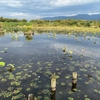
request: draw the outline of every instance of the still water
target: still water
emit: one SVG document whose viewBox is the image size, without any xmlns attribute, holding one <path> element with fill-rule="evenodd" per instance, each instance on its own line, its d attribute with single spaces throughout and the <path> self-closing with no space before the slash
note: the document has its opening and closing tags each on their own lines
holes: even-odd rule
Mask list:
<svg viewBox="0 0 100 100">
<path fill-rule="evenodd" d="M 98 34 L 94 35 L 90 33 L 85 34 L 85 33 L 78 34 L 72 33 L 74 34 L 61 34 L 63 33 L 56 34 L 51 32 L 47 33 L 37 34 L 39 33 L 34 33 L 34 35 L 27 36 L 22 33 L 24 32 L 19 32 L 21 33 L 11 33 L 7 34 L 7 33 L 0 37 L 0 62 L 5 62 L 5 66 L 4 67 L 0 67 L 0 100 L 27 100 L 28 94 L 33 93 L 35 97 L 35 99 L 38 98 L 38 100 L 99 100 L 100 98 L 100 35 Z M 54 95 L 51 95 L 51 74 L 54 73 L 58 76 L 56 90 Z M 75 87 L 75 91 L 73 91 L 72 78 L 72 72 L 77 72 L 78 76 L 77 79 L 77 83 Z M 12 72 L 8 71 L 9 67 L 8 64 L 12 64 L 15 68 Z M 63 48 L 66 48 L 66 52 L 63 52 Z"/>
</svg>

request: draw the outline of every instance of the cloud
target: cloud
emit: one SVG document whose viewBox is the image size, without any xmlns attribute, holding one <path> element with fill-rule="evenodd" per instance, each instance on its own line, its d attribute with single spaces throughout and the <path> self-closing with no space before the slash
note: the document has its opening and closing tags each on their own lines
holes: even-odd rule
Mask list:
<svg viewBox="0 0 100 100">
<path fill-rule="evenodd" d="M 100 0 L 62 0 L 64 1 L 60 0 L 51 0 L 51 2 L 49 2 L 53 5 L 58 6 L 65 6 L 76 5 L 89 3 L 98 1 Z"/>
<path fill-rule="evenodd" d="M 45 17 L 58 16 L 62 16 L 62 15 L 66 16 L 71 15 L 78 14 L 95 13 L 100 13 L 100 0 L 27 0 L 29 1 L 25 0 L 1 0 L 0 3 L 0 16 L 7 17 L 23 19 L 23 18 L 30 19 L 36 19 L 42 17 L 40 18 Z"/>
<path fill-rule="evenodd" d="M 27 13 L 19 12 L 8 12 L 3 15 L 8 17 L 6 18 L 14 18 L 18 19 L 16 18 L 21 19 L 29 19 L 27 20 L 34 19 L 40 19 L 41 16 L 34 14 Z"/>
<path fill-rule="evenodd" d="M 22 6 L 21 2 L 17 0 L 2 0 L 4 1 L 0 1 L 1 4 L 7 5 L 13 7 L 18 7 Z"/>
<path fill-rule="evenodd" d="M 57 50 L 62 50 L 63 47 L 66 47 L 67 48 L 67 52 L 68 51 L 72 50 L 75 55 L 80 55 L 78 56 L 82 55 L 82 49 L 85 49 L 84 56 L 92 58 L 100 58 L 99 54 L 100 56 L 100 51 L 98 46 L 94 47 L 90 45 L 88 45 L 88 42 L 86 46 L 86 42 L 82 42 L 81 40 L 81 44 L 76 44 L 76 46 L 74 42 L 77 42 L 75 41 L 72 42 L 70 39 L 67 38 L 66 40 L 66 37 L 63 37 L 63 41 L 61 42 L 54 42 L 56 43 L 52 42 L 50 42 L 52 43 L 48 45 L 50 46 L 48 47 L 53 48 Z M 96 44 L 100 44 L 100 41 L 98 37 L 92 37 L 88 36 L 90 39 L 91 37 L 91 42 L 94 42 L 92 41 L 96 40 L 99 42 Z"/>
</svg>

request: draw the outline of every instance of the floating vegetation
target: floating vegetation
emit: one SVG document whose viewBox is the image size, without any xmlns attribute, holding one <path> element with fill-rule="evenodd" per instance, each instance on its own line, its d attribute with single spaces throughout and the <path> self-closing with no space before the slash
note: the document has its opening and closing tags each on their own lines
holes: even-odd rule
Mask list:
<svg viewBox="0 0 100 100">
<path fill-rule="evenodd" d="M 38 88 L 39 87 L 36 82 L 32 82 L 31 84 L 30 82 L 30 86 L 35 87 L 33 88 Z"/>
<path fill-rule="evenodd" d="M 37 62 L 38 65 L 42 64 L 40 63 L 42 62 Z"/>
<path fill-rule="evenodd" d="M 8 87 L 8 91 L 13 91 L 14 88 L 12 87 Z"/>
<path fill-rule="evenodd" d="M 5 66 L 5 62 L 1 61 L 0 63 L 0 67 L 4 67 Z"/>
<path fill-rule="evenodd" d="M 94 89 L 94 93 L 95 92 L 99 94 L 100 94 L 100 90 Z"/>
<path fill-rule="evenodd" d="M 0 97 L 3 96 L 4 98 L 8 98 L 8 97 L 12 96 L 12 92 L 2 91 L 1 90 Z"/>
<path fill-rule="evenodd" d="M 52 63 L 48 63 L 49 68 L 51 65 L 52 67 Z"/>
<path fill-rule="evenodd" d="M 19 86 L 21 83 L 21 81 L 13 81 L 9 84 L 12 85 Z"/>
<path fill-rule="evenodd" d="M 13 95 L 11 100 L 17 100 L 22 98 L 26 96 L 25 95 L 21 93 L 18 94 L 14 96 Z"/>
<path fill-rule="evenodd" d="M 59 91 L 59 94 L 63 94 L 63 92 L 61 91 Z"/>
<path fill-rule="evenodd" d="M 84 69 L 80 68 L 80 71 L 85 71 L 86 73 L 87 70 L 83 68 Z"/>
<path fill-rule="evenodd" d="M 14 93 L 12 94 L 16 94 L 20 93 L 21 89 L 22 91 L 22 88 L 18 88 L 12 92 Z"/>
<path fill-rule="evenodd" d="M 8 79 L 12 80 L 16 78 L 15 77 L 14 74 L 10 73 L 8 77 Z"/>
<path fill-rule="evenodd" d="M 6 82 L 8 80 L 4 78 L 0 80 L 3 82 Z"/>
<path fill-rule="evenodd" d="M 72 55 L 73 53 L 73 51 L 69 51 L 69 54 Z"/>
<path fill-rule="evenodd" d="M 67 54 L 67 48 L 65 47 L 62 48 L 64 54 Z"/>
<path fill-rule="evenodd" d="M 44 95 L 45 94 L 51 95 L 51 91 L 47 89 L 45 89 L 42 91 Z"/>
<path fill-rule="evenodd" d="M 44 99 L 45 100 L 51 100 L 49 97 L 45 96 Z"/>
<path fill-rule="evenodd" d="M 96 44 L 96 42 L 93 43 Z"/>
<path fill-rule="evenodd" d="M 63 82 L 60 84 L 63 86 L 66 84 Z"/>
<path fill-rule="evenodd" d="M 13 64 L 8 64 L 6 65 L 11 67 L 6 69 L 11 72 L 15 69 L 15 68 Z"/>
<path fill-rule="evenodd" d="M 51 73 L 51 78 L 59 79 L 58 78 L 60 77 L 54 73 L 52 75 Z"/>
<path fill-rule="evenodd" d="M 74 100 L 74 98 L 70 97 L 68 97 L 68 100 Z"/>
<path fill-rule="evenodd" d="M 26 91 L 30 91 L 32 89 L 28 88 L 27 87 Z"/>
<path fill-rule="evenodd" d="M 74 98 L 70 97 L 68 97 L 68 100 L 74 100 Z"/>
<path fill-rule="evenodd" d="M 69 79 L 70 77 L 70 75 L 65 76 L 66 79 Z"/>
<path fill-rule="evenodd" d="M 71 94 L 74 93 L 70 90 L 69 92 L 68 90 L 68 94 Z"/>
</svg>

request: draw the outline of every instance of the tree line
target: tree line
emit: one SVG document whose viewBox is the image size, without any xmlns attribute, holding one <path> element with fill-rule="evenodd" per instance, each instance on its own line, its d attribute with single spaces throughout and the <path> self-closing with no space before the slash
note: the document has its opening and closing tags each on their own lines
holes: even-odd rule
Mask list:
<svg viewBox="0 0 100 100">
<path fill-rule="evenodd" d="M 50 27 L 53 26 L 54 27 L 59 26 L 63 27 L 64 26 L 70 26 L 85 27 L 91 27 L 100 28 L 100 20 L 76 20 L 72 19 L 60 20 L 41 20 L 43 19 L 33 20 L 28 21 L 25 19 L 21 19 L 23 20 L 16 19 L 6 18 L 0 17 L 0 22 L 18 22 L 19 25 L 31 25 L 40 27 L 44 27 L 47 26 L 45 27 L 50 26 Z M 19 22 L 23 22 L 24 23 L 19 23 Z"/>
<path fill-rule="evenodd" d="M 16 19 L 6 18 L 0 17 L 0 22 L 27 22 L 27 20 L 25 19 L 21 19 L 23 20 Z"/>
</svg>

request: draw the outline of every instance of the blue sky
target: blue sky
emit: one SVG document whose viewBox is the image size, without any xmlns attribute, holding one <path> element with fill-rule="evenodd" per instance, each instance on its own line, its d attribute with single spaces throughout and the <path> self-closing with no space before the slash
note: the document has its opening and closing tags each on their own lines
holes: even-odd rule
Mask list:
<svg viewBox="0 0 100 100">
<path fill-rule="evenodd" d="M 0 16 L 8 18 L 12 18 L 25 19 L 29 19 L 27 20 L 33 19 L 37 19 L 45 17 L 62 16 L 67 16 L 71 15 L 72 16 L 78 14 L 100 14 L 100 0 L 0 0 Z"/>
</svg>

